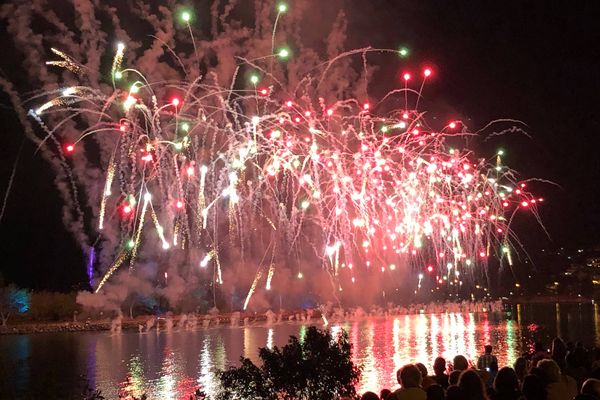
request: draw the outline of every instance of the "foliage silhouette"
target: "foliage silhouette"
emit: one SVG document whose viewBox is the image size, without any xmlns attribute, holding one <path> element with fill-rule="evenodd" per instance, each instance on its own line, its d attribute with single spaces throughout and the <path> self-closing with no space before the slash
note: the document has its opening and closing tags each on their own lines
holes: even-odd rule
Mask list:
<svg viewBox="0 0 600 400">
<path fill-rule="evenodd" d="M 290 337 L 288 344 L 280 348 L 260 348 L 259 355 L 263 366 L 256 366 L 251 360 L 242 357 L 240 366 L 219 372 L 221 387 L 217 400 L 242 399 L 270 400 L 281 399 L 297 399 L 326 400 L 348 397 L 354 398 L 356 394 L 355 386 L 360 378 L 361 368 L 351 361 L 351 346 L 347 333 L 343 331 L 335 338 L 327 330 L 320 330 L 313 326 L 308 328 L 303 341 L 294 336 Z"/>
</svg>

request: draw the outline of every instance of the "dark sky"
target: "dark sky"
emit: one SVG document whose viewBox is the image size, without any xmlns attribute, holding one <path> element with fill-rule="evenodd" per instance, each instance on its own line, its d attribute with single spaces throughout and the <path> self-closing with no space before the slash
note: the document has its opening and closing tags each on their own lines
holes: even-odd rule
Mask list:
<svg viewBox="0 0 600 400">
<path fill-rule="evenodd" d="M 507 150 L 506 163 L 527 177 L 538 177 L 550 180 L 561 186 L 538 185 L 534 188 L 547 200 L 539 211 L 552 239 L 547 238 L 532 218 L 519 218 L 514 228 L 531 247 L 588 247 L 600 244 L 600 138 L 600 32 L 597 13 L 591 2 L 514 1 L 345 1 L 349 35 L 348 48 L 368 45 L 381 48 L 396 48 L 400 43 L 409 46 L 413 52 L 405 68 L 416 70 L 426 63 L 435 66 L 435 76 L 424 94 L 431 104 L 444 104 L 446 109 L 471 119 L 471 128 L 479 127 L 496 118 L 511 118 L 525 121 L 531 139 L 520 136 L 507 136 L 490 143 L 491 149 L 502 147 Z M 61 205 L 48 168 L 36 154 L 30 142 L 25 141 L 6 98 L 0 96 L 1 145 L 0 150 L 0 196 L 4 196 L 19 147 L 24 143 L 14 182 L 0 227 L 0 267 L 5 279 L 28 287 L 67 290 L 85 280 L 85 261 L 78 248 L 61 225 Z M 400 71 L 397 65 L 382 65 L 377 78 L 382 82 L 397 82 Z M 3 73 L 13 80 L 16 60 L 8 49 L 0 62 Z M 337 10 L 328 10 L 332 5 L 326 3 L 324 12 L 315 14 L 312 24 L 332 24 Z M 0 36 L 6 37 L 5 28 L 0 27 Z"/>
</svg>

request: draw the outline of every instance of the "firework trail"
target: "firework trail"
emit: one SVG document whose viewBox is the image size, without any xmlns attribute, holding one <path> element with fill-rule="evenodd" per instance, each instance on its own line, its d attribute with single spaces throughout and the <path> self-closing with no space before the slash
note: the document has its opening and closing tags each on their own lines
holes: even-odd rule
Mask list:
<svg viewBox="0 0 600 400">
<path fill-rule="evenodd" d="M 5 194 L 3 200 L 2 206 L 0 210 L 0 222 L 1 222 L 5 213 L 6 207 L 16 173 L 18 163 L 22 152 L 24 141 L 22 141 L 20 146 L 15 160 L 13 164 L 12 171 L 10 176 Z"/>
<path fill-rule="evenodd" d="M 417 105 L 426 82 L 436 72 L 429 68 L 401 74 L 401 82 L 378 102 L 370 102 L 366 94 L 369 71 L 366 58 L 373 52 L 405 57 L 406 51 L 364 49 L 340 52 L 346 25 L 338 20 L 328 50 L 329 61 L 321 61 L 311 50 L 296 51 L 282 40 L 302 16 L 302 5 L 296 15 L 285 6 L 259 0 L 253 5 L 261 16 L 253 31 L 232 27 L 222 15 L 211 41 L 196 41 L 192 27 L 194 17 L 191 10 L 163 10 L 161 19 L 148 8 L 136 11 L 160 33 L 139 59 L 134 56 L 141 44 L 130 39 L 124 30 L 114 27 L 121 41 L 106 45 L 88 32 L 82 36 L 83 44 L 75 43 L 72 35 L 63 40 L 65 49 L 50 49 L 62 61 L 51 61 L 44 67 L 61 74 L 65 83 L 30 98 L 32 118 L 42 124 L 44 138 L 40 139 L 45 154 L 59 154 L 65 161 L 54 165 L 83 189 L 94 222 L 80 227 L 104 238 L 96 261 L 106 270 L 95 289 L 98 293 L 120 266 L 128 262 L 133 269 L 139 259 L 168 259 L 169 254 L 187 254 L 186 263 L 194 270 L 213 268 L 212 286 L 222 285 L 229 264 L 242 263 L 254 271 L 244 304 L 245 310 L 266 271 L 265 290 L 271 290 L 277 265 L 283 265 L 298 278 L 305 278 L 304 261 L 317 262 L 340 291 L 367 274 L 395 275 L 401 280 L 408 266 L 418 273 L 417 291 L 426 273 L 438 285 L 460 285 L 485 279 L 488 259 L 495 256 L 512 265 L 510 219 L 522 208 L 535 213 L 540 198 L 533 196 L 502 161 L 503 151 L 484 159 L 460 145 L 472 134 L 460 119 L 433 127 Z M 99 13 L 118 23 L 116 9 L 106 6 L 95 11 L 78 7 L 93 27 L 99 25 Z M 100 56 L 85 57 L 84 49 L 113 54 L 108 74 L 100 73 Z M 19 42 L 30 35 L 13 24 L 8 24 Z M 41 43 L 27 44 L 31 54 L 42 54 Z M 28 12 L 12 4 L 2 9 L 4 18 L 10 11 Z M 217 66 L 211 69 L 204 60 L 217 56 Z M 354 58 L 359 57 L 363 71 L 352 69 Z M 176 48 L 192 44 L 189 57 Z M 162 56 L 174 59 L 172 64 L 155 61 Z M 74 192 L 70 206 L 77 206 L 78 196 Z M 31 66 L 32 73 L 43 67 Z"/>
</svg>

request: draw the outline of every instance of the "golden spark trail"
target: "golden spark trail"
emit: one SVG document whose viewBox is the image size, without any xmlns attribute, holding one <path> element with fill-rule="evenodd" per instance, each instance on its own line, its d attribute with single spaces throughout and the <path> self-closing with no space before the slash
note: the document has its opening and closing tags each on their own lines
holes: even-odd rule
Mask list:
<svg viewBox="0 0 600 400">
<path fill-rule="evenodd" d="M 205 268 L 208 264 L 209 261 L 216 255 L 216 251 L 214 250 L 209 251 L 200 263 L 200 267 L 203 268 Z"/>
<path fill-rule="evenodd" d="M 219 284 L 223 284 L 222 273 L 220 262 L 216 248 L 215 251 L 214 256 L 217 268 L 217 274 L 218 278 L 217 280 Z"/>
<path fill-rule="evenodd" d="M 63 59 L 62 61 L 47 61 L 45 65 L 55 66 L 66 69 L 78 75 L 81 71 L 81 66 L 64 53 L 54 48 L 50 48 L 52 52 Z"/>
<path fill-rule="evenodd" d="M 148 205 L 151 200 L 151 195 L 147 192 L 144 196 L 144 201 L 140 215 L 137 232 L 134 240 L 132 244 L 132 256 L 130 262 L 130 268 L 133 268 L 137 254 L 137 252 L 139 245 L 145 217 Z"/>
<path fill-rule="evenodd" d="M 115 78 L 115 74 L 120 73 L 120 70 L 124 54 L 124 51 L 125 47 L 123 43 L 118 43 L 117 47 L 117 51 L 113 60 L 111 71 L 111 75 Z"/>
<path fill-rule="evenodd" d="M 158 220 L 158 218 L 155 212 L 154 207 L 151 206 L 151 216 L 155 226 L 155 228 L 160 239 L 162 243 L 162 248 L 165 250 L 169 249 L 170 245 L 169 244 L 166 240 L 164 234 L 164 229 L 163 227 Z"/>
<path fill-rule="evenodd" d="M 99 291 L 106 282 L 110 277 L 119 267 L 125 260 L 128 254 L 126 251 L 122 251 L 118 258 L 117 258 L 113 264 L 105 274 L 95 291 L 95 293 L 98 293 Z"/>
<path fill-rule="evenodd" d="M 271 290 L 271 281 L 274 274 L 274 264 L 271 264 L 269 268 L 269 269 L 267 277 L 266 286 L 265 285 L 266 290 Z"/>
<path fill-rule="evenodd" d="M 101 231 L 104 227 L 104 220 L 105 216 L 106 204 L 108 196 L 110 196 L 111 192 L 111 188 L 114 177 L 115 172 L 114 157 L 114 152 L 109 163 L 104 189 L 102 195 L 100 207 L 99 218 L 99 225 L 98 227 Z"/>
<path fill-rule="evenodd" d="M 257 284 L 259 280 L 262 275 L 262 271 L 259 271 L 256 275 L 246 298 L 243 308 L 243 310 L 246 310 L 249 302 L 256 288 Z"/>
</svg>

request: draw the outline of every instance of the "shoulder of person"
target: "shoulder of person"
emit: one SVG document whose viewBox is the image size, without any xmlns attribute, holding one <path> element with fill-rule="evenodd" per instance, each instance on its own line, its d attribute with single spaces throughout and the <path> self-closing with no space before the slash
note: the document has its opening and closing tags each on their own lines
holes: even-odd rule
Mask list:
<svg viewBox="0 0 600 400">
<path fill-rule="evenodd" d="M 413 400 L 420 400 L 418 399 L 426 400 L 427 396 L 426 391 L 425 391 L 421 388 L 409 388 L 411 389 L 407 390 L 407 394 L 410 393 L 410 399 Z"/>
<path fill-rule="evenodd" d="M 397 390 L 388 395 L 387 400 L 396 400 L 398 399 L 398 395 L 397 392 L 401 389 L 397 389 Z"/>
<path fill-rule="evenodd" d="M 577 384 L 575 379 L 569 375 L 565 374 L 561 374 L 562 379 L 569 385 L 575 385 Z"/>
</svg>

